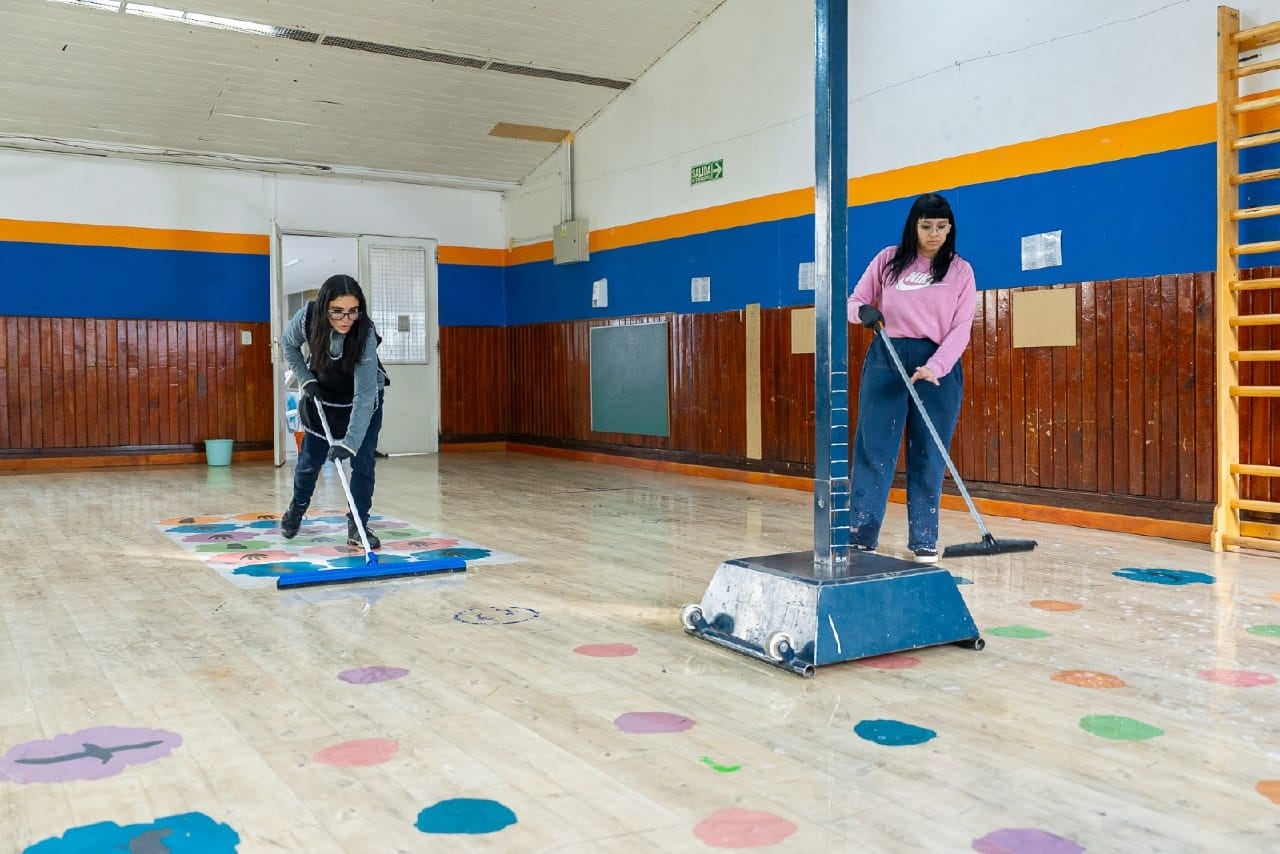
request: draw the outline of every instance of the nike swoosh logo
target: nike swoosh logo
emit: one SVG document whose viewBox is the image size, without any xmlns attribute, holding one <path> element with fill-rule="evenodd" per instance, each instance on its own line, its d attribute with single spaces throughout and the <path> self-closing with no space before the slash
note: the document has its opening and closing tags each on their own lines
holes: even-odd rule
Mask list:
<svg viewBox="0 0 1280 854">
<path fill-rule="evenodd" d="M 913 291 L 931 287 L 942 283 L 933 282 L 922 284 L 906 284 L 902 281 L 899 281 L 895 286 L 898 291 Z"/>
</svg>

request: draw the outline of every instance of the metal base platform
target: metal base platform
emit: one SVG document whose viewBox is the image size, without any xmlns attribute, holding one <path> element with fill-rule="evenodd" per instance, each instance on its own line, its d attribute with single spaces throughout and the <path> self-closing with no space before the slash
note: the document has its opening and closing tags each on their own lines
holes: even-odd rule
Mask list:
<svg viewBox="0 0 1280 854">
<path fill-rule="evenodd" d="M 837 575 L 820 575 L 815 569 L 812 551 L 727 560 L 717 570 L 700 604 L 688 604 L 681 610 L 681 623 L 689 634 L 805 676 L 812 676 L 818 666 L 942 644 L 960 644 L 979 650 L 985 645 L 951 574 L 943 568 L 871 554 L 855 553 Z"/>
</svg>

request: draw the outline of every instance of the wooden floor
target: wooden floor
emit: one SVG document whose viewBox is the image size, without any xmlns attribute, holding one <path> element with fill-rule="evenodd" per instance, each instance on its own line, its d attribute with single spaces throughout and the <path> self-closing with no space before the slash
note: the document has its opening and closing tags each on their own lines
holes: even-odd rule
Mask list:
<svg viewBox="0 0 1280 854">
<path fill-rule="evenodd" d="M 1038 538 L 1038 551 L 948 563 L 988 644 L 983 652 L 940 646 L 879 662 L 830 665 L 808 681 L 683 634 L 678 609 L 700 599 L 720 560 L 812 548 L 812 513 L 807 493 L 497 452 L 381 460 L 375 509 L 524 559 L 452 576 L 286 592 L 238 588 L 166 537 L 155 522 L 174 516 L 278 511 L 288 501 L 290 471 L 256 463 L 0 477 L 0 851 L 17 851 L 103 821 L 168 839 L 161 820 L 193 813 L 239 845 L 171 850 L 331 852 L 467 851 L 674 852 L 770 843 L 775 851 L 1280 852 L 1280 559 L 1262 554 L 1215 555 L 1199 545 L 988 518 L 996 536 Z M 869 721 L 897 721 L 936 733 L 924 743 L 890 746 L 854 732 Z M 14 759 L 73 755 L 83 742 L 118 751 L 61 763 L 87 772 L 63 782 L 21 781 L 59 768 Z M 1126 568 L 1205 572 L 1213 583 L 1175 585 L 1112 575 Z M 943 543 L 978 539 L 968 515 L 943 512 Z M 881 553 L 905 546 L 905 512 L 892 505 Z M 376 666 L 408 670 L 400 678 L 352 684 L 338 675 Z M 341 506 L 341 490 L 327 476 L 316 502 Z M 666 722 L 679 732 L 628 733 L 628 725 Z M 54 738 L 97 728 L 105 728 L 68 745 Z"/>
</svg>

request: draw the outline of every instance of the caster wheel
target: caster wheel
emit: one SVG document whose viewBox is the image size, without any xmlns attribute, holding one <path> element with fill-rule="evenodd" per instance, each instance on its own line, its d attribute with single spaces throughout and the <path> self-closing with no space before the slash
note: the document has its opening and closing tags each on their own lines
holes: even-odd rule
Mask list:
<svg viewBox="0 0 1280 854">
<path fill-rule="evenodd" d="M 703 622 L 703 614 L 700 605 L 694 604 L 687 604 L 680 610 L 680 621 L 683 627 L 687 630 L 693 631 L 697 628 L 698 624 Z"/>
<path fill-rule="evenodd" d="M 982 651 L 985 647 L 985 640 L 981 638 L 976 638 L 972 643 L 970 647 L 976 651 Z"/>
<path fill-rule="evenodd" d="M 794 652 L 791 639 L 785 632 L 773 632 L 766 637 L 765 644 L 765 651 L 768 657 L 777 661 L 784 661 Z"/>
</svg>

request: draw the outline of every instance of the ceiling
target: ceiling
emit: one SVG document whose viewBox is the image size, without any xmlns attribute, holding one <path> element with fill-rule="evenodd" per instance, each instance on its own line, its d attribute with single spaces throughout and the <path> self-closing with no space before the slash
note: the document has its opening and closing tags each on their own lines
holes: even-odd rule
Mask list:
<svg viewBox="0 0 1280 854">
<path fill-rule="evenodd" d="M 556 143 L 490 135 L 496 124 L 516 125 L 506 132 L 537 137 L 537 128 L 577 131 L 711 13 L 723 0 L 146 0 L 0 0 L 0 145 L 56 150 L 101 148 L 147 154 L 211 153 L 261 165 L 323 167 L 460 178 L 477 186 L 517 183 L 556 150 Z"/>
</svg>

